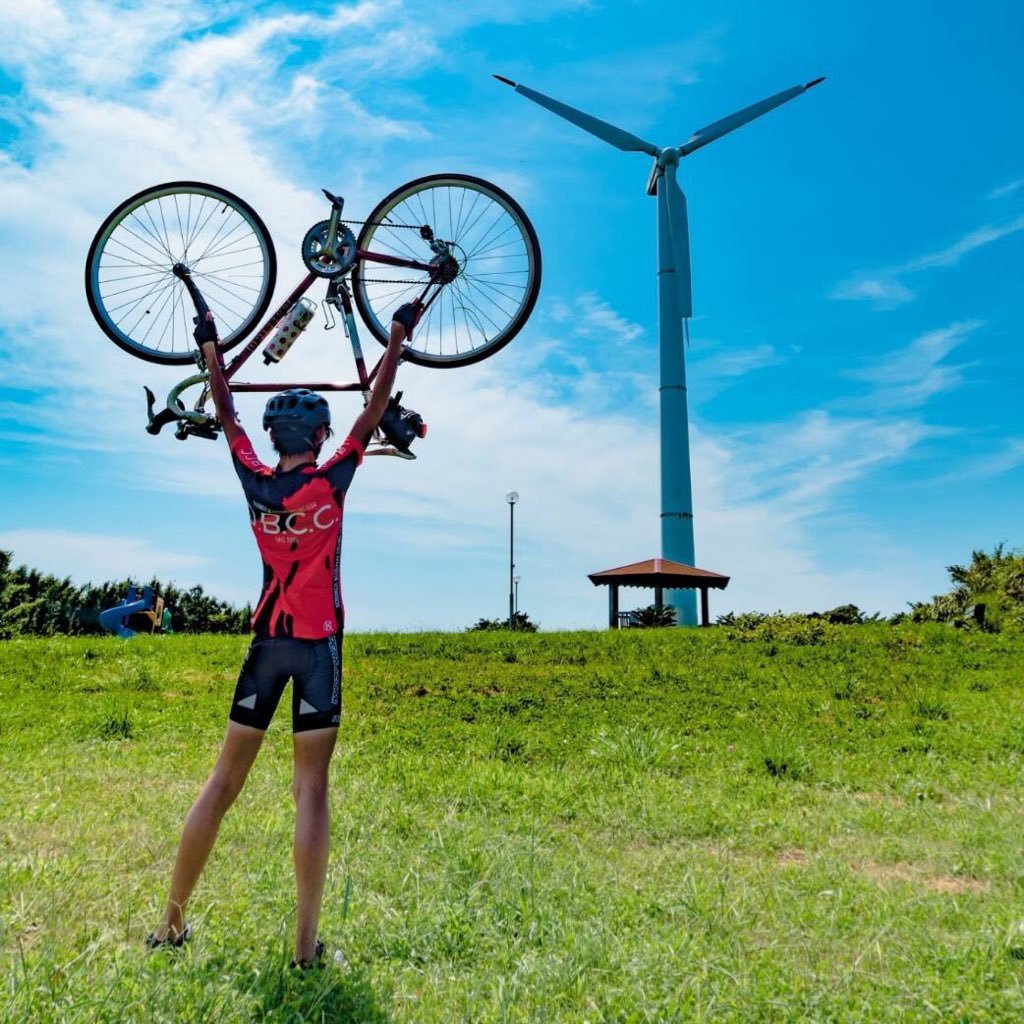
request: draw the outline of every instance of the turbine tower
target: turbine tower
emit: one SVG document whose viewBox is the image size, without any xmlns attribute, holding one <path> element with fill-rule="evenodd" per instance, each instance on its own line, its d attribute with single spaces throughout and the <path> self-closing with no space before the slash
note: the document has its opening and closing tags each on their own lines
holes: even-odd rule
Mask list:
<svg viewBox="0 0 1024 1024">
<path fill-rule="evenodd" d="M 678 146 L 662 148 L 610 124 L 500 75 L 493 76 L 515 91 L 620 150 L 646 153 L 654 159 L 647 184 L 647 194 L 657 198 L 658 270 L 658 310 L 660 366 L 661 479 L 661 541 L 663 558 L 693 566 L 695 562 L 686 387 L 682 321 L 692 316 L 689 240 L 686 199 L 676 179 L 679 160 L 794 98 L 823 81 L 823 77 L 773 95 L 696 131 L 687 141 Z M 676 589 L 672 599 L 679 625 L 697 625 L 696 592 Z"/>
</svg>

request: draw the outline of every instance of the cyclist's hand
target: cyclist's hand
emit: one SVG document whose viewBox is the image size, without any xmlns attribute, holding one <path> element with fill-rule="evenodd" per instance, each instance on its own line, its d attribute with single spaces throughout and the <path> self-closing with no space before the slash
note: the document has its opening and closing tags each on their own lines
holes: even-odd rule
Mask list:
<svg viewBox="0 0 1024 1024">
<path fill-rule="evenodd" d="M 407 339 L 411 338 L 413 330 L 423 315 L 425 308 L 421 302 L 417 301 L 404 304 L 397 309 L 393 315 L 392 321 L 399 324 L 405 329 Z"/>
<path fill-rule="evenodd" d="M 215 344 L 219 341 L 216 327 L 212 312 L 207 312 L 205 319 L 201 320 L 196 316 L 196 326 L 193 333 L 196 342 L 201 350 L 205 343 L 213 342 Z"/>
</svg>

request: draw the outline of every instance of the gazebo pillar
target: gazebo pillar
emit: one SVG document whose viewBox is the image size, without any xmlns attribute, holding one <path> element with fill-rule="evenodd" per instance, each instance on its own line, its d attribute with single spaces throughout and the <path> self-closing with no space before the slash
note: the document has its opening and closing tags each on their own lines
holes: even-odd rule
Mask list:
<svg viewBox="0 0 1024 1024">
<path fill-rule="evenodd" d="M 663 607 L 664 602 L 663 589 L 661 586 L 655 586 L 655 606 L 658 612 L 660 613 Z"/>
<path fill-rule="evenodd" d="M 709 600 L 707 587 L 701 587 L 701 624 L 703 628 L 709 626 Z"/>
<path fill-rule="evenodd" d="M 615 629 L 618 627 L 618 584 L 611 583 L 609 586 L 609 629 Z"/>
</svg>

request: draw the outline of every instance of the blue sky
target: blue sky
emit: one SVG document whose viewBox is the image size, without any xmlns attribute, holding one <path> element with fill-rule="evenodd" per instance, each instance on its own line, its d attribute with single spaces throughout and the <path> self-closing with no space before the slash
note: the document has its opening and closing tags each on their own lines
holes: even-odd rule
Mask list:
<svg viewBox="0 0 1024 1024">
<path fill-rule="evenodd" d="M 507 75 L 665 145 L 751 101 L 823 74 L 826 84 L 682 162 L 679 177 L 689 199 L 694 292 L 689 361 L 697 564 L 734 577 L 712 609 L 814 609 L 850 601 L 887 613 L 946 588 L 944 566 L 1000 541 L 1020 547 L 1024 465 L 1020 310 L 1024 291 L 1024 151 L 1020 131 L 1024 10 L 1011 3 L 693 3 L 492 2 L 487 5 L 380 0 L 344 4 L 136 3 L 0 0 L 7 41 L 0 56 L 0 305 L 0 453 L 4 482 L 0 543 L 22 561 L 81 580 L 157 574 L 240 602 L 255 598 L 261 575 L 243 504 L 223 446 L 144 433 L 142 383 L 164 393 L 182 374 L 135 361 L 108 343 L 90 319 L 80 282 L 86 249 L 102 217 L 128 194 L 175 177 L 213 181 L 248 198 L 271 226 L 284 290 L 301 276 L 295 248 L 309 224 L 322 217 L 321 185 L 347 195 L 349 211 L 364 210 L 407 178 L 452 169 L 486 176 L 518 196 L 539 230 L 546 265 L 542 296 L 530 325 L 505 352 L 476 367 L 448 372 L 403 368 L 399 384 L 432 426 L 417 463 L 371 459 L 356 477 L 347 508 L 344 575 L 350 628 L 458 628 L 507 608 L 507 489 L 516 488 L 520 606 L 548 628 L 603 625 L 606 599 L 585 574 L 658 553 L 657 377 L 654 204 L 644 193 L 648 160 L 607 147 L 493 82 L 491 72 Z M 288 356 L 289 377 L 348 375 L 316 324 Z M 340 427 L 358 411 L 344 395 L 331 403 Z M 255 437 L 261 402 L 240 402 Z"/>
</svg>

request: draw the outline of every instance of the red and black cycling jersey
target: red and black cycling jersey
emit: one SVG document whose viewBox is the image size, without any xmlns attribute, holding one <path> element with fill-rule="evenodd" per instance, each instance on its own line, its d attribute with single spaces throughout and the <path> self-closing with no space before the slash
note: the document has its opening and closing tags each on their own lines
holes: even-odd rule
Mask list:
<svg viewBox="0 0 1024 1024">
<path fill-rule="evenodd" d="M 361 443 L 348 436 L 333 457 L 319 467 L 309 464 L 282 473 L 261 463 L 244 431 L 231 444 L 232 459 L 248 501 L 251 523 L 263 563 L 264 576 L 262 593 L 251 623 L 257 636 L 321 639 L 342 631 L 344 623 L 340 566 L 344 497 L 364 453 Z"/>
</svg>

